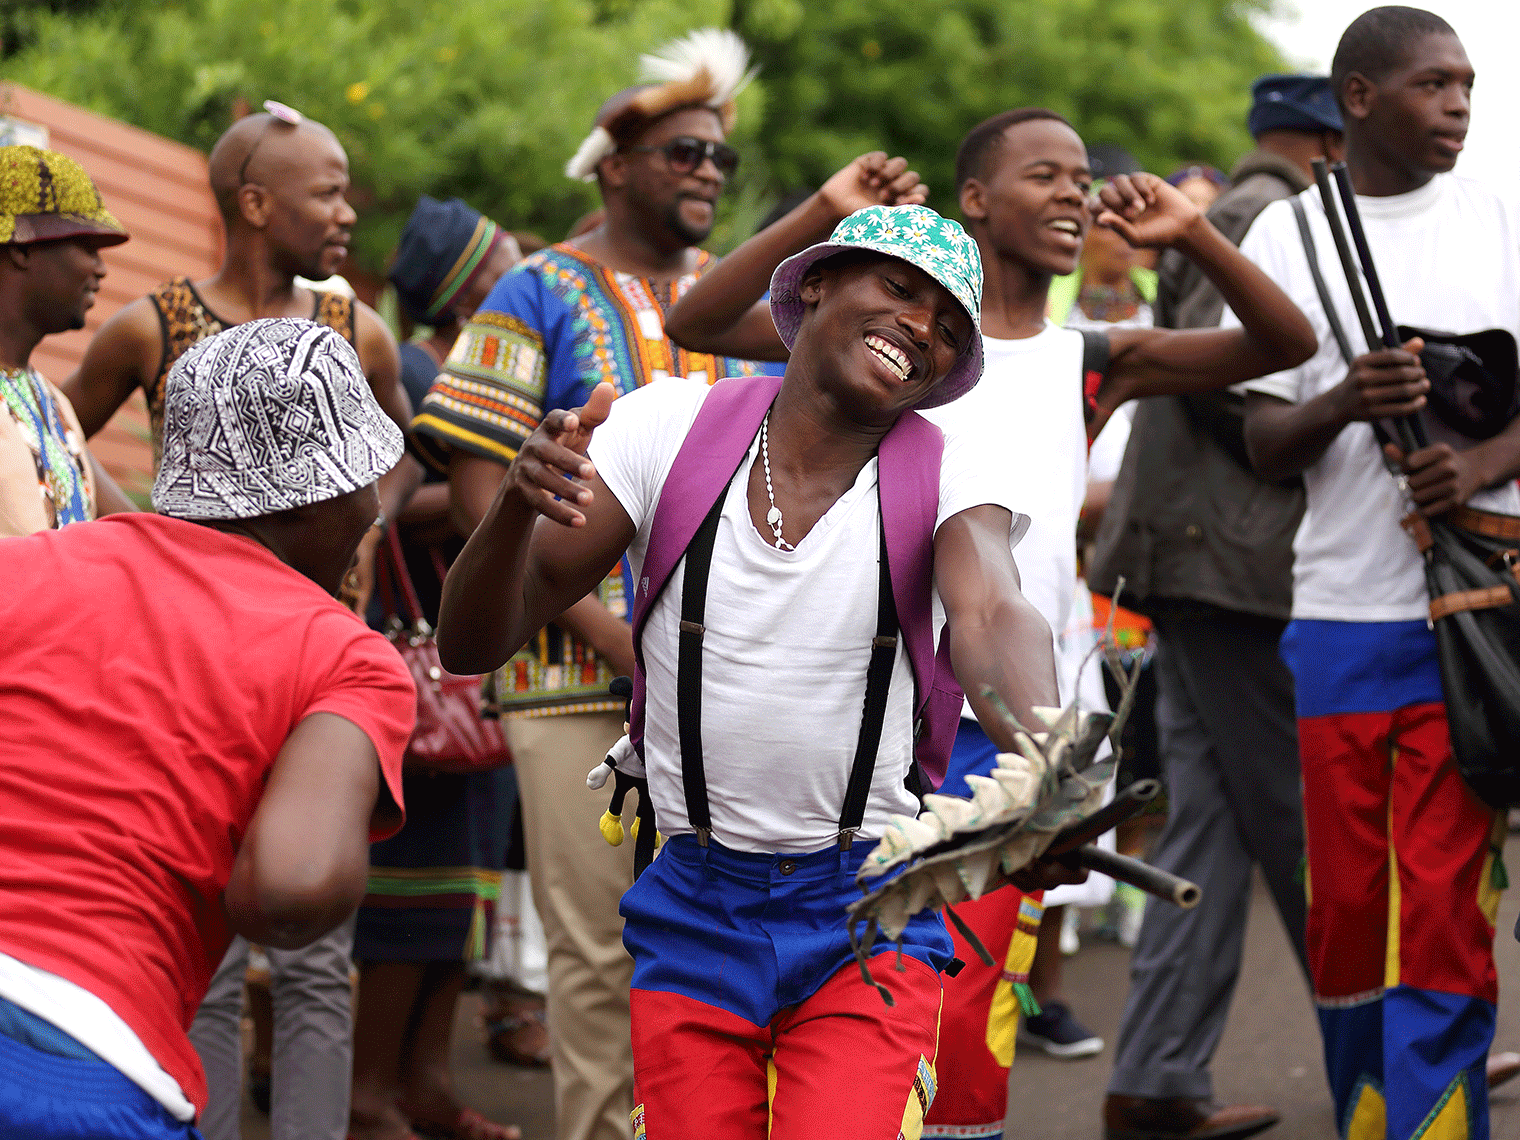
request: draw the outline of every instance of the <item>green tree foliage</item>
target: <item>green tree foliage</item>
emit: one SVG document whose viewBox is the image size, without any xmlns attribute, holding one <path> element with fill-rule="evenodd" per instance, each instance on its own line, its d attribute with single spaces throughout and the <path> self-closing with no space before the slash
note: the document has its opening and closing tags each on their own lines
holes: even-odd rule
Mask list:
<svg viewBox="0 0 1520 1140">
<path fill-rule="evenodd" d="M 103 10 L 118 5 L 123 0 L 0 0 L 0 59 L 5 59 L 34 44 L 37 39 L 37 26 L 41 18 L 49 14 L 62 13 L 77 15 Z"/>
<path fill-rule="evenodd" d="M 959 139 L 977 122 L 1009 108 L 1035 104 L 1067 115 L 1089 143 L 1123 144 L 1149 169 L 1165 174 L 1187 162 L 1207 162 L 1226 168 L 1251 145 L 1244 123 L 1253 78 L 1282 67 L 1281 57 L 1249 24 L 1249 13 L 1268 10 L 1268 0 L 833 0 L 735 0 L 734 24 L 749 40 L 763 69 L 768 108 L 759 138 L 777 186 L 815 185 L 864 148 L 879 147 L 909 156 L 934 191 L 933 204 L 942 210 L 954 210 L 954 155 Z"/>
<path fill-rule="evenodd" d="M 361 217 L 355 252 L 373 269 L 381 266 L 418 194 L 459 195 L 508 226 L 557 237 L 596 200 L 594 190 L 561 174 L 604 97 L 635 80 L 638 54 L 695 25 L 731 23 L 753 46 L 763 77 L 741 99 L 737 142 L 746 159 L 711 244 L 721 249 L 742 238 L 782 191 L 819 182 L 852 156 L 876 147 L 907 155 L 932 183 L 939 208 L 953 210 L 953 155 L 960 136 L 980 119 L 1012 106 L 1040 103 L 1070 115 L 1090 141 L 1122 142 L 1156 170 L 1193 160 L 1226 165 L 1249 144 L 1243 125 L 1249 80 L 1281 62 L 1248 24 L 1247 12 L 1271 0 L 694 0 L 452 0 L 447 5 L 381 0 L 163 0 L 153 5 L 100 0 L 0 0 L 0 13 L 24 8 L 25 41 L 6 63 L 6 77 L 207 150 L 240 107 L 278 98 L 333 127 L 349 152 Z"/>
<path fill-rule="evenodd" d="M 333 128 L 349 153 L 360 219 L 355 252 L 372 269 L 382 266 L 419 194 L 462 197 L 503 224 L 559 238 L 574 219 L 595 205 L 595 189 L 564 178 L 563 166 L 589 130 L 602 99 L 635 79 L 638 53 L 696 25 L 723 22 L 728 10 L 720 0 L 451 0 L 447 5 L 383 0 L 170 0 L 152 5 L 129 5 L 93 17 L 39 16 L 33 43 L 7 63 L 9 79 L 207 150 L 231 121 L 239 99 L 255 108 L 266 98 L 280 99 Z"/>
</svg>

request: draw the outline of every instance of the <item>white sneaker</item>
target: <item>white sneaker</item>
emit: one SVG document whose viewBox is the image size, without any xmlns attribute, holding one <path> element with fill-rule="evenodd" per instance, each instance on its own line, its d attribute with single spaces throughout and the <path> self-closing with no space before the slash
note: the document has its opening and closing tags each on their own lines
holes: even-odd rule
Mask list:
<svg viewBox="0 0 1520 1140">
<path fill-rule="evenodd" d="M 1068 905 L 1065 910 L 1059 937 L 1059 951 L 1064 956 L 1074 956 L 1080 949 L 1079 925 L 1080 921 L 1080 910 L 1077 906 Z"/>
</svg>

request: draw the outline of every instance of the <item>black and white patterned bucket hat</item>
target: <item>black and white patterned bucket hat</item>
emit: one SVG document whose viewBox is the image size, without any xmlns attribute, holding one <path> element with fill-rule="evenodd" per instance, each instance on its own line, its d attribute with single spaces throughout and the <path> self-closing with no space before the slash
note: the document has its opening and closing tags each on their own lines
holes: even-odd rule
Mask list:
<svg viewBox="0 0 1520 1140">
<path fill-rule="evenodd" d="M 395 466 L 404 449 L 402 433 L 376 403 L 353 347 L 333 329 L 296 317 L 247 321 L 199 343 L 177 361 L 165 381 L 162 460 L 152 493 L 153 506 L 160 514 L 185 519 L 246 519 L 322 502 L 365 487 Z"/>
</svg>

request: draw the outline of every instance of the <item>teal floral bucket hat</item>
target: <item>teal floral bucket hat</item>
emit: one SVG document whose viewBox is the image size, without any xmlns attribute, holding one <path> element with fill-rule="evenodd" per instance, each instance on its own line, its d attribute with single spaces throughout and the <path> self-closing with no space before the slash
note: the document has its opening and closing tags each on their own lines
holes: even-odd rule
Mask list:
<svg viewBox="0 0 1520 1140">
<path fill-rule="evenodd" d="M 818 261 L 845 251 L 865 250 L 900 259 L 924 271 L 946 288 L 965 310 L 976 330 L 970 347 L 941 382 L 916 407 L 927 408 L 949 403 L 967 392 L 979 382 L 984 367 L 979 315 L 983 280 L 982 264 L 976 243 L 959 223 L 921 205 L 863 207 L 839 223 L 828 242 L 814 245 L 781 263 L 771 281 L 770 304 L 774 325 L 789 349 L 798 334 L 806 307 L 799 294 L 800 285 L 809 268 Z"/>
</svg>

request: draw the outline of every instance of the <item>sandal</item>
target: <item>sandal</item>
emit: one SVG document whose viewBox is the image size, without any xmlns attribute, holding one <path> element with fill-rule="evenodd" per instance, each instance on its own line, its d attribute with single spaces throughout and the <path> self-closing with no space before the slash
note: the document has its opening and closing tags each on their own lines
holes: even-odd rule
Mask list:
<svg viewBox="0 0 1520 1140">
<path fill-rule="evenodd" d="M 472 1108 L 462 1108 L 453 1123 L 448 1125 L 434 1124 L 413 1120 L 413 1128 L 423 1140 L 521 1140 L 521 1130 L 515 1126 L 503 1125 L 488 1119 Z"/>
<path fill-rule="evenodd" d="M 551 1051 L 549 1035 L 543 1009 L 529 1008 L 490 1019 L 485 1024 L 488 1049 L 493 1059 L 501 1063 L 528 1068 L 545 1068 L 550 1066 Z"/>
</svg>

